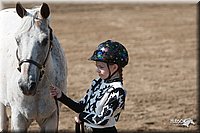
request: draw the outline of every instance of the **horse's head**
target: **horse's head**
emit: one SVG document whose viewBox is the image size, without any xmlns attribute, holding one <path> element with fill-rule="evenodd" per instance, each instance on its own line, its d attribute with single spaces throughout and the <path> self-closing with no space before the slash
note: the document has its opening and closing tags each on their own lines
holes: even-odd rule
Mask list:
<svg viewBox="0 0 200 133">
<path fill-rule="evenodd" d="M 16 52 L 16 56 L 19 62 L 19 66 L 18 69 L 21 74 L 20 73 L 20 78 L 18 82 L 20 88 L 25 95 L 35 95 L 36 93 L 37 87 L 41 77 L 44 71 L 43 71 L 46 63 L 49 56 L 50 48 L 51 48 L 52 32 L 49 26 L 48 18 L 50 14 L 50 12 L 49 8 L 47 4 L 43 3 L 40 8 L 32 9 L 34 10 L 29 10 L 29 12 L 24 9 L 20 3 L 16 3 L 16 9 L 17 13 L 22 19 L 21 28 L 20 26 L 15 36 L 18 47 Z"/>
</svg>

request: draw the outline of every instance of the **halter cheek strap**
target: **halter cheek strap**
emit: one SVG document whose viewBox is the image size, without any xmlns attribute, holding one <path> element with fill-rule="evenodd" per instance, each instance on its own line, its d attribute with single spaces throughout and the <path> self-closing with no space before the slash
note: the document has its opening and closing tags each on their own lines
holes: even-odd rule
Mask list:
<svg viewBox="0 0 200 133">
<path fill-rule="evenodd" d="M 38 63 L 33 60 L 29 59 L 23 59 L 25 60 L 19 61 L 19 67 L 17 68 L 21 73 L 21 66 L 22 64 L 27 62 L 28 63 L 33 64 L 39 68 L 40 69 L 44 68 L 43 67 L 42 65 Z M 17 55 L 18 51 L 18 49 L 16 52 Z"/>
<path fill-rule="evenodd" d="M 50 30 L 50 43 L 47 55 L 43 63 L 44 64 L 39 64 L 39 63 L 35 61 L 30 59 L 26 59 L 20 60 L 20 59 L 18 55 L 18 48 L 16 51 L 16 56 L 19 62 L 19 65 L 17 69 L 19 70 L 20 73 L 21 71 L 21 66 L 22 64 L 27 62 L 28 63 L 33 64 L 39 68 L 40 70 L 40 79 L 39 79 L 40 81 L 43 76 L 45 70 L 45 66 L 51 50 L 52 50 L 53 42 L 52 44 L 53 39 L 52 28 L 49 26 L 48 26 Z"/>
</svg>

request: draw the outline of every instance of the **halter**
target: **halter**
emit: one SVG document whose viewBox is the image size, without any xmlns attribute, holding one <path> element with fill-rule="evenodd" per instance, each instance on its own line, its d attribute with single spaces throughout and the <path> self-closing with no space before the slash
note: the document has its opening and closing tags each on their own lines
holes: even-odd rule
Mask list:
<svg viewBox="0 0 200 133">
<path fill-rule="evenodd" d="M 49 56 L 50 52 L 52 49 L 53 43 L 52 42 L 53 38 L 52 29 L 49 25 L 48 27 L 50 30 L 50 43 L 47 55 L 45 59 L 43 64 L 41 64 L 35 61 L 30 59 L 26 59 L 20 60 L 19 56 L 18 55 L 18 48 L 16 51 L 16 56 L 19 62 L 19 64 L 17 65 L 19 65 L 17 69 L 19 70 L 20 73 L 21 71 L 21 66 L 22 64 L 27 62 L 28 63 L 33 64 L 39 68 L 40 70 L 40 75 L 39 82 L 43 76 L 45 69 L 46 63 Z"/>
</svg>

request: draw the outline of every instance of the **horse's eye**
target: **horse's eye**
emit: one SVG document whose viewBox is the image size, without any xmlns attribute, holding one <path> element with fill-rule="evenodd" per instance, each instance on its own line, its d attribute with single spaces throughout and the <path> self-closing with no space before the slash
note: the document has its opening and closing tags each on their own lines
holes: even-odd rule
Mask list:
<svg viewBox="0 0 200 133">
<path fill-rule="evenodd" d="M 48 42 L 48 38 L 44 38 L 41 44 L 45 46 Z"/>
</svg>

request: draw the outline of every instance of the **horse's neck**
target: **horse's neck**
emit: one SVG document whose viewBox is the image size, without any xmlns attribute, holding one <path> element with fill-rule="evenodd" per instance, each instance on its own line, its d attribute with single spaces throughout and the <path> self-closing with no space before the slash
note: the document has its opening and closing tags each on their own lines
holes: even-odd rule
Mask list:
<svg viewBox="0 0 200 133">
<path fill-rule="evenodd" d="M 0 27 L 0 36 L 1 34 L 5 35 L 8 34 L 12 34 L 16 33 L 18 27 L 21 21 L 21 18 L 16 14 L 15 9 L 8 9 L 0 11 L 0 18 L 1 22 Z"/>
</svg>

